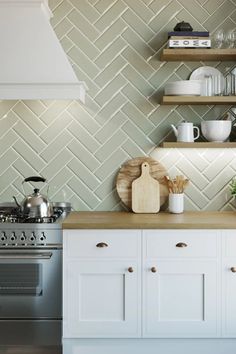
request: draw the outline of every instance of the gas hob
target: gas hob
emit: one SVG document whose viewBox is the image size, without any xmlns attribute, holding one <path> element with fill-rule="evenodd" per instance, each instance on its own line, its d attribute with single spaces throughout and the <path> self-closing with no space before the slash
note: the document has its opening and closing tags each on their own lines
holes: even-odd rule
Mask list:
<svg viewBox="0 0 236 354">
<path fill-rule="evenodd" d="M 54 203 L 53 208 L 53 214 L 51 217 L 37 218 L 28 218 L 18 213 L 14 203 L 7 203 L 5 204 L 0 204 L 0 248 L 29 248 L 42 247 L 52 247 L 55 245 L 61 245 L 62 241 L 61 223 L 69 213 L 71 209 L 70 203 Z"/>
</svg>

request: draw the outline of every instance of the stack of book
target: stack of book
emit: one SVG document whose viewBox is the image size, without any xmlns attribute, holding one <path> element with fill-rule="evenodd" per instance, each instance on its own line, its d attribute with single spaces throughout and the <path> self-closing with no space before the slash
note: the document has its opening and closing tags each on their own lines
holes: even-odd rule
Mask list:
<svg viewBox="0 0 236 354">
<path fill-rule="evenodd" d="M 168 32 L 168 47 L 171 48 L 211 48 L 211 40 L 208 31 L 174 31 L 172 32 Z"/>
</svg>

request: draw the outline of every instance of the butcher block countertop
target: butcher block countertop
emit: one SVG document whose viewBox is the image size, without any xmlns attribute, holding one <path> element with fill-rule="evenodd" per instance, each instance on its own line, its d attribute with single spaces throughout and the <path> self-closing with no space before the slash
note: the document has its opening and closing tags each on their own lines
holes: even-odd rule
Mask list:
<svg viewBox="0 0 236 354">
<path fill-rule="evenodd" d="M 130 212 L 71 212 L 67 218 L 63 221 L 62 228 L 65 229 L 236 229 L 236 212 L 232 211 L 203 211 L 201 212 L 185 212 L 181 214 L 172 214 L 165 212 L 161 212 L 157 214 L 137 214 Z"/>
</svg>

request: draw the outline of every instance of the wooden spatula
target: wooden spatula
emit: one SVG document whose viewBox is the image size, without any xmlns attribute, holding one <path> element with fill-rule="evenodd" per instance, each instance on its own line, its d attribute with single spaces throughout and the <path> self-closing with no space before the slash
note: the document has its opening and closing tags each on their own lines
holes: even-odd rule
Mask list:
<svg viewBox="0 0 236 354">
<path fill-rule="evenodd" d="M 141 176 L 132 182 L 132 210 L 136 213 L 155 213 L 159 212 L 160 208 L 160 197 L 159 182 L 150 176 L 150 168 L 148 163 L 144 162 L 141 166 Z"/>
</svg>

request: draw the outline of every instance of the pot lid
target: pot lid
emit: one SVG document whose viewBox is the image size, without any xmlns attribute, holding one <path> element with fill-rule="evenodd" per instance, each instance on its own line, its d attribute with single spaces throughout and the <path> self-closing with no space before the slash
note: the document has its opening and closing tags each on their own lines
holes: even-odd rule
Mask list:
<svg viewBox="0 0 236 354">
<path fill-rule="evenodd" d="M 78 99 L 84 102 L 87 85 L 83 82 L 79 81 L 50 23 L 50 19 L 52 14 L 48 6 L 48 0 L 0 0 L 0 45 L 1 49 L 0 62 L 0 99 Z"/>
</svg>

